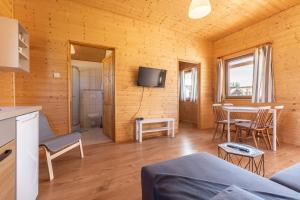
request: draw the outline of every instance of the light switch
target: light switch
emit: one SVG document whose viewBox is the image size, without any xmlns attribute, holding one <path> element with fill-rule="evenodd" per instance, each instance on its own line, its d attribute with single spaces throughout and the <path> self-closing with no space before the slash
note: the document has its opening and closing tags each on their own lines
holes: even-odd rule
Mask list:
<svg viewBox="0 0 300 200">
<path fill-rule="evenodd" d="M 53 78 L 61 78 L 61 74 L 58 72 L 53 72 Z"/>
</svg>

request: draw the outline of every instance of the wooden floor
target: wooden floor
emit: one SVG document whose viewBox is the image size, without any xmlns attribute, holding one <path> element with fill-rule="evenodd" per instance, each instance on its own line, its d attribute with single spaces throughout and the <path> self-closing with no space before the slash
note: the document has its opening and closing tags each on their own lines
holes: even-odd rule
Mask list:
<svg viewBox="0 0 300 200">
<path fill-rule="evenodd" d="M 199 131 L 193 128 L 185 127 L 180 129 L 175 139 L 163 137 L 146 140 L 141 144 L 134 143 L 124 144 L 98 144 L 84 147 L 85 154 L 85 158 L 81 161 L 79 150 L 74 150 L 56 159 L 53 164 L 55 179 L 51 182 L 48 181 L 47 169 L 44 161 L 41 159 L 40 172 L 40 186 L 39 199 L 55 200 L 62 199 L 66 200 L 73 199 L 126 200 L 141 200 L 140 175 L 140 170 L 142 166 L 164 160 L 171 159 L 196 152 L 203 151 L 215 154 L 217 153 L 217 143 L 222 141 L 211 142 L 211 138 L 212 130 Z M 277 152 L 266 151 L 266 176 L 268 177 L 277 171 L 300 161 L 300 147 L 286 144 L 281 144 Z"/>
</svg>

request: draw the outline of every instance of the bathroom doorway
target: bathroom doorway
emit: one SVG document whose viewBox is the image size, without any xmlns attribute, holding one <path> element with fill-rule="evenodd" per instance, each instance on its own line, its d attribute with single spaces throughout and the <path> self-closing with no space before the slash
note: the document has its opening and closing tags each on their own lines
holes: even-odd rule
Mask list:
<svg viewBox="0 0 300 200">
<path fill-rule="evenodd" d="M 114 123 L 113 119 L 114 107 L 114 49 L 82 44 L 74 42 L 70 42 L 70 86 L 70 128 L 72 132 L 80 132 L 82 136 L 83 145 L 87 145 L 111 142 L 114 141 Z"/>
</svg>

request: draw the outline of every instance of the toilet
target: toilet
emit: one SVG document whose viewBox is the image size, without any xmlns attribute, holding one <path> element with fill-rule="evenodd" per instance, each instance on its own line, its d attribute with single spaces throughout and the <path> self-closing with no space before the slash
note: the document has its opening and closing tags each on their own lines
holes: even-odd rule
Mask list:
<svg viewBox="0 0 300 200">
<path fill-rule="evenodd" d="M 96 127 L 100 126 L 100 113 L 91 113 L 87 115 L 89 120 L 89 123 L 91 127 Z"/>
</svg>

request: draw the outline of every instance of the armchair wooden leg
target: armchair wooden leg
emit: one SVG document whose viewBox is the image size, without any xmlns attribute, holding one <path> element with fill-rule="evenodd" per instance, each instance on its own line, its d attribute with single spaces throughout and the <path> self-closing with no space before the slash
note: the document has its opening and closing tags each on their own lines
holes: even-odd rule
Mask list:
<svg viewBox="0 0 300 200">
<path fill-rule="evenodd" d="M 52 163 L 52 161 L 50 153 L 47 149 L 45 149 L 47 162 L 48 168 L 50 182 L 51 181 L 55 178 L 54 177 Z"/>
<path fill-rule="evenodd" d="M 80 148 L 81 158 L 84 158 L 83 147 L 82 146 L 82 142 L 80 138 L 79 143 Z"/>
</svg>

